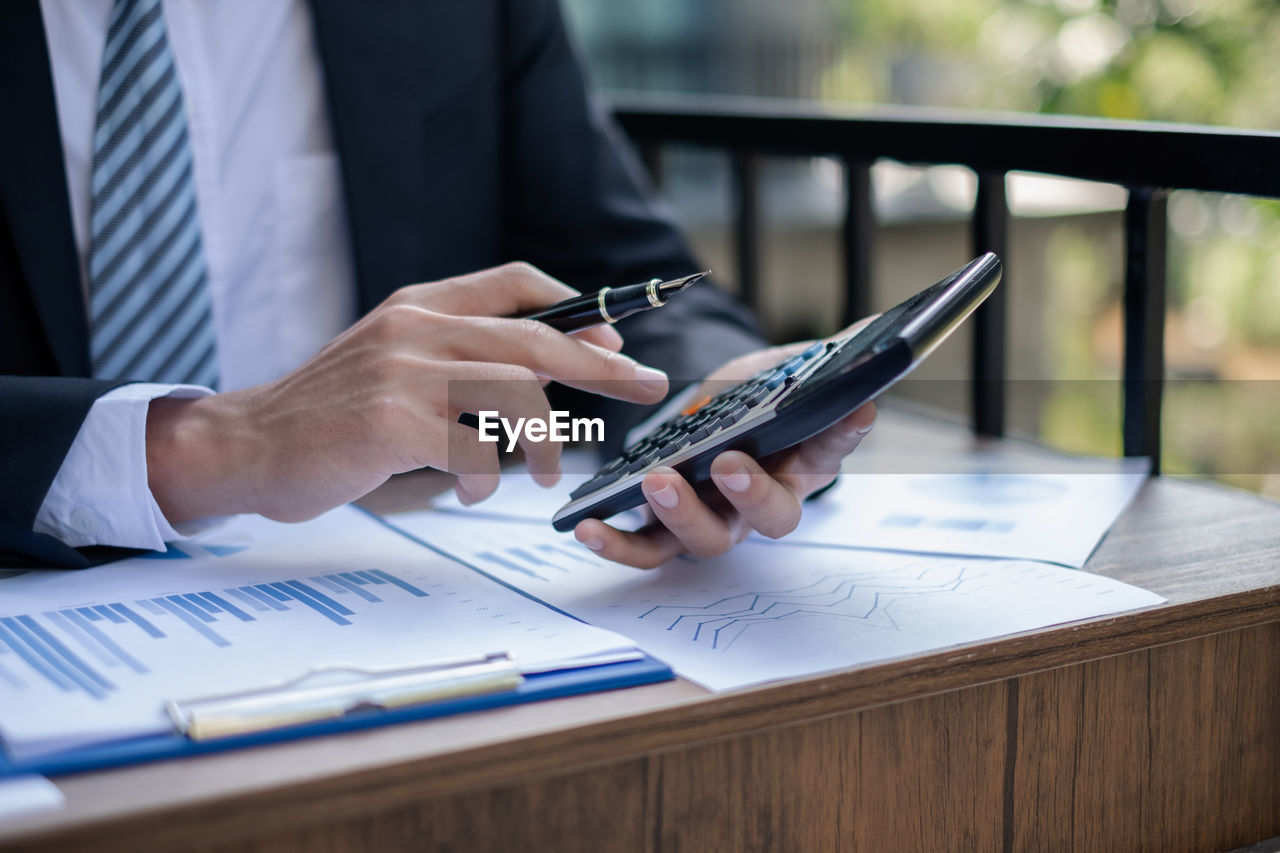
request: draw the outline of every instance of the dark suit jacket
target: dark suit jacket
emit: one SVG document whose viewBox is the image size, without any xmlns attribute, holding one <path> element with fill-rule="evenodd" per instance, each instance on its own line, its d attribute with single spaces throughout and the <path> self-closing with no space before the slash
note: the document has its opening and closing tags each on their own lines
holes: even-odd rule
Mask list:
<svg viewBox="0 0 1280 853">
<path fill-rule="evenodd" d="M 615 129 L 592 104 L 555 0 L 313 0 L 312 7 L 343 174 L 361 311 L 368 311 L 401 285 L 469 272 L 515 259 L 526 260 L 580 289 L 685 274 L 696 268 L 678 232 L 654 210 L 635 162 L 620 146 Z M 77 378 L 89 375 L 87 334 L 48 53 L 38 0 L 6 0 L 0 4 L 0 114 L 7 118 L 0 136 L 0 460 L 0 562 L 17 558 L 67 566 L 87 565 L 93 558 L 31 531 L 40 505 L 92 402 L 116 383 Z M 669 307 L 632 318 L 623 329 L 630 355 L 670 371 L 673 380 L 698 378 L 727 359 L 760 345 L 752 322 L 741 308 L 715 289 L 701 286 L 681 295 Z M 605 409 L 615 441 L 640 413 L 596 400 Z"/>
</svg>

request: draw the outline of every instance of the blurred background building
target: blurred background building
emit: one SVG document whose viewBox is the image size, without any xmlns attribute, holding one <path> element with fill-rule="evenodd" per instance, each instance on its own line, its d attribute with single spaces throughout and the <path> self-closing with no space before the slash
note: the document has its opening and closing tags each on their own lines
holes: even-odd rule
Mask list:
<svg viewBox="0 0 1280 853">
<path fill-rule="evenodd" d="M 766 0 L 655 0 L 626 4 L 600 0 L 566 0 L 567 10 L 599 86 L 605 91 L 793 99 L 845 109 L 882 104 L 1051 113 L 1280 129 L 1280 4 L 1270 0 Z M 1169 381 L 1164 414 L 1165 470 L 1203 474 L 1280 498 L 1280 202 L 1181 191 L 1170 198 L 1169 302 L 1166 348 Z M 1011 430 L 1070 451 L 1107 454 L 1119 453 L 1120 297 L 1123 273 L 1120 217 L 1126 195 L 1120 187 L 1013 174 L 1009 186 L 1012 221 L 1006 280 L 1010 307 Z M 779 341 L 832 332 L 838 296 L 842 178 L 834 162 L 767 161 L 761 189 L 767 236 L 762 258 L 762 310 L 768 333 Z M 975 179 L 964 167 L 913 168 L 885 161 L 873 169 L 879 234 L 874 261 L 875 307 L 887 307 L 968 259 L 967 213 L 973 202 Z M 732 285 L 728 168 L 723 156 L 680 148 L 664 157 L 663 193 L 707 264 Z M 962 412 L 967 340 L 948 342 L 953 356 L 932 358 L 909 394 Z"/>
</svg>

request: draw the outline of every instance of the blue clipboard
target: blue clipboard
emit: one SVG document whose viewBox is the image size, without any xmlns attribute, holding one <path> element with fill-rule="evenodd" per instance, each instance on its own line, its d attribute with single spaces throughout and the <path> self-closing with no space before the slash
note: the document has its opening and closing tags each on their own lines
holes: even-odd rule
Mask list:
<svg viewBox="0 0 1280 853">
<path fill-rule="evenodd" d="M 412 721 L 660 682 L 675 678 L 669 666 L 651 657 L 643 656 L 636 660 L 526 675 L 519 687 L 507 691 L 455 698 L 422 705 L 386 710 L 357 711 L 335 719 L 209 740 L 192 740 L 177 732 L 109 743 L 23 761 L 11 759 L 0 750 L 0 778 L 24 774 L 57 775 L 221 752 Z"/>
</svg>

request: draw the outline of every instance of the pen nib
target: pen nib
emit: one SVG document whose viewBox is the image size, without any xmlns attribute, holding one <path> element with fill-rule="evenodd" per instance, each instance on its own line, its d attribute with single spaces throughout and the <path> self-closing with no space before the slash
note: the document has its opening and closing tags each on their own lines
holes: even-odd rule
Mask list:
<svg viewBox="0 0 1280 853">
<path fill-rule="evenodd" d="M 706 276 L 710 274 L 710 270 L 663 282 L 658 286 L 658 290 L 665 296 L 669 296 L 686 289 Z"/>
</svg>

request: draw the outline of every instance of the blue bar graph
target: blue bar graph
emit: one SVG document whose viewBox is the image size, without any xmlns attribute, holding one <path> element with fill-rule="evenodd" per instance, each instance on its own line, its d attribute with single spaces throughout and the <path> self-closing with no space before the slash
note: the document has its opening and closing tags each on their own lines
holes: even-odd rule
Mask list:
<svg viewBox="0 0 1280 853">
<path fill-rule="evenodd" d="M 370 573 L 388 583 L 398 586 L 416 597 L 426 597 L 428 594 L 420 589 L 386 572 L 379 569 L 372 569 Z"/>
<path fill-rule="evenodd" d="M 267 594 L 255 587 L 247 586 L 238 588 L 240 591 L 258 601 L 271 609 L 278 611 L 282 611 L 289 610 L 287 606 L 283 604 L 271 595 Z"/>
<path fill-rule="evenodd" d="M 78 687 L 96 698 L 102 698 L 114 685 L 86 664 L 28 614 L 16 617 L 0 617 L 0 622 L 27 652 L 23 657 L 30 663 L 34 660 L 42 660 L 43 666 L 37 668 L 44 673 L 51 671 L 57 673 L 59 678 L 50 678 L 59 686 Z M 16 651 L 20 651 L 11 638 L 9 645 Z"/>
<path fill-rule="evenodd" d="M 199 595 L 208 601 L 221 612 L 225 612 L 235 617 L 241 621 L 247 622 L 256 621 L 253 617 L 239 608 L 233 605 L 211 592 L 204 592 Z"/>
<path fill-rule="evenodd" d="M 337 602 L 328 596 L 299 581 L 291 580 L 284 583 L 291 589 L 296 598 L 298 593 L 308 596 L 336 613 L 346 616 L 354 615 L 354 611 Z"/>
<path fill-rule="evenodd" d="M 216 649 L 234 646 L 239 631 L 250 630 L 264 619 L 322 617 L 336 626 L 349 626 L 363 614 L 354 609 L 380 605 L 389 595 L 428 596 L 426 591 L 390 573 L 374 569 L 204 591 L 174 592 L 134 601 L 72 606 L 40 613 L 0 617 L 0 655 L 6 663 L 0 671 L 0 691 L 28 689 L 32 684 L 47 683 L 61 692 L 103 699 L 118 687 L 104 672 L 121 673 L 127 678 L 149 675 L 146 651 L 152 642 L 179 637 L 186 631 L 193 632 Z M 372 592 L 379 585 L 382 596 Z"/>
<path fill-rule="evenodd" d="M 286 592 L 282 592 L 270 585 L 264 584 L 257 584 L 253 588 L 280 602 L 285 602 L 290 600 L 291 596 Z"/>
<path fill-rule="evenodd" d="M 86 617 L 81 614 L 78 609 L 60 611 L 62 615 L 82 629 L 87 634 L 99 643 L 106 652 L 138 673 L 145 673 L 150 670 L 126 651 L 96 626 L 89 623 Z"/>
<path fill-rule="evenodd" d="M 309 579 L 313 582 L 323 587 L 331 592 L 339 594 L 345 594 L 349 590 L 327 576 L 316 576 Z"/>
<path fill-rule="evenodd" d="M 136 625 L 153 638 L 164 638 L 166 635 L 143 617 L 139 616 L 123 604 L 118 603 L 110 605 L 111 609 L 124 618 Z"/>
<path fill-rule="evenodd" d="M 240 589 L 228 589 L 224 591 L 230 596 L 235 598 L 257 611 L 266 611 L 271 609 L 267 605 Z"/>
<path fill-rule="evenodd" d="M 59 667 L 49 665 L 42 655 L 36 653 L 27 647 L 26 643 L 10 629 L 6 621 L 0 619 L 0 642 L 2 642 L 39 674 L 63 691 L 70 691 L 74 689 L 74 684 L 71 679 L 64 675 Z"/>
<path fill-rule="evenodd" d="M 220 612 L 220 608 L 206 601 L 198 594 L 184 594 L 182 599 L 195 606 L 195 608 L 209 614 L 215 614 Z"/>
<path fill-rule="evenodd" d="M 118 624 L 124 624 L 127 618 L 114 610 L 109 606 L 98 605 L 93 608 L 93 612 L 95 612 L 109 621 Z M 82 610 L 85 608 L 79 608 Z"/>
<path fill-rule="evenodd" d="M 166 602 L 183 609 L 202 622 L 208 623 L 212 623 L 217 620 L 202 608 L 190 602 L 184 597 L 180 595 L 171 595 L 161 599 L 152 599 L 152 601 L 163 608 Z"/>
<path fill-rule="evenodd" d="M 183 621 L 194 630 L 208 639 L 216 646 L 223 647 L 230 646 L 230 642 L 216 632 L 206 626 L 202 618 L 210 622 L 215 620 L 195 610 L 191 605 L 187 604 L 178 596 L 168 596 L 170 597 L 151 599 L 157 606 Z"/>
<path fill-rule="evenodd" d="M 309 607 L 337 624 L 342 625 L 351 624 L 340 613 L 308 594 L 305 590 L 291 590 L 283 584 L 272 584 L 278 591 Z M 348 613 L 352 612 L 345 608 Z"/>
<path fill-rule="evenodd" d="M 362 588 L 358 579 L 354 579 L 348 572 L 338 575 L 330 575 L 323 578 L 315 578 L 316 581 L 325 580 L 338 589 L 345 589 L 370 602 L 380 602 L 380 598 L 367 590 Z"/>
</svg>

